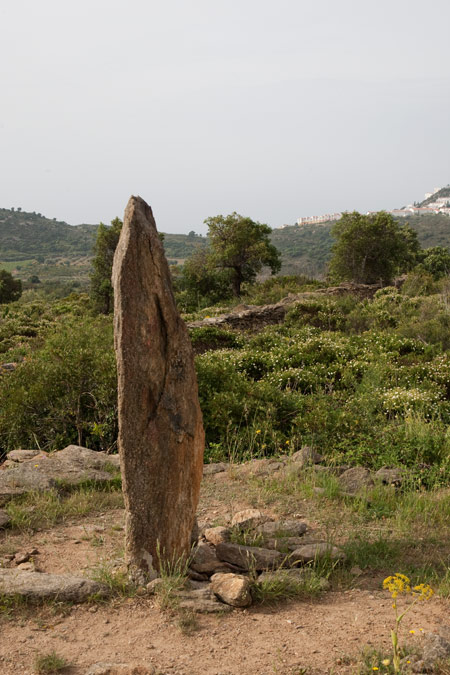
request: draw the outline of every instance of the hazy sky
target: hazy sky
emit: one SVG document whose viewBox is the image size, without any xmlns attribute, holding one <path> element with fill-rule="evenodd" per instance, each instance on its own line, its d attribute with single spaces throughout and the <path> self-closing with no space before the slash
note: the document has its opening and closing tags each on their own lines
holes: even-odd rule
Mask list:
<svg viewBox="0 0 450 675">
<path fill-rule="evenodd" d="M 298 216 L 357 209 L 361 211 L 399 207 L 423 196 L 424 191 L 450 183 L 450 2 L 444 0 L 132 0 L 0 0 L 0 207 L 20 207 L 71 223 L 107 221 L 122 213 L 130 194 L 139 194 L 152 205 L 159 229 L 170 232 L 207 231 L 202 221 L 209 216 L 237 211 L 274 227 L 295 221 Z"/>
</svg>

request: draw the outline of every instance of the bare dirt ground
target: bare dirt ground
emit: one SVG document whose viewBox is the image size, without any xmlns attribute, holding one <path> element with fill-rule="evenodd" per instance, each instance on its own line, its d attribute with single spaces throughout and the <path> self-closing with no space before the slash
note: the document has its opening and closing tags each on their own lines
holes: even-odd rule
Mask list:
<svg viewBox="0 0 450 675">
<path fill-rule="evenodd" d="M 194 675 L 240 675 L 255 674 L 310 675 L 355 673 L 364 645 L 389 649 L 393 612 L 389 595 L 381 589 L 382 575 L 362 575 L 345 589 L 329 591 L 318 600 L 284 602 L 273 607 L 257 606 L 217 616 L 198 615 L 198 626 L 189 634 L 183 633 L 177 623 L 177 616 L 160 610 L 155 599 L 150 597 L 117 598 L 104 604 L 89 604 L 70 607 L 56 605 L 0 614 L 0 675 L 32 674 L 35 656 L 53 651 L 66 658 L 71 665 L 65 672 L 75 675 L 84 675 L 92 664 L 102 662 L 144 666 L 159 674 Z M 123 540 L 123 510 L 114 510 L 30 534 L 12 532 L 0 534 L 2 551 L 39 550 L 34 560 L 35 567 L 44 572 L 65 572 L 91 574 L 94 569 L 121 563 Z M 224 524 L 233 512 L 253 504 L 245 485 L 223 474 L 205 478 L 199 513 L 199 523 Z M 419 641 L 422 631 L 434 630 L 441 622 L 448 623 L 450 604 L 448 600 L 435 597 L 431 603 L 415 606 L 405 620 L 401 635 L 410 642 Z M 311 505 L 304 501 L 296 505 L 314 529 L 316 525 Z"/>
</svg>

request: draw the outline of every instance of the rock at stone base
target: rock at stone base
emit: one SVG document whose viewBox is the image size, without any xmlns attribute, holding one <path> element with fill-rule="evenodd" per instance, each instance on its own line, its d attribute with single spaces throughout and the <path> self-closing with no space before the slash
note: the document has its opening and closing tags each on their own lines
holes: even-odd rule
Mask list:
<svg viewBox="0 0 450 675">
<path fill-rule="evenodd" d="M 204 536 L 207 541 L 216 546 L 220 543 L 228 542 L 230 538 L 230 533 L 229 529 L 221 526 L 219 526 L 212 528 L 207 528 L 204 533 Z"/>
<path fill-rule="evenodd" d="M 265 539 L 264 543 L 264 547 L 268 549 L 276 550 L 284 553 L 288 551 L 291 552 L 303 545 L 308 543 L 304 541 L 303 537 L 280 537 L 278 538 Z"/>
<path fill-rule="evenodd" d="M 106 585 L 84 578 L 66 574 L 62 575 L 33 572 L 14 569 L 0 569 L 0 594 L 7 596 L 19 596 L 32 601 L 37 601 L 45 599 L 55 599 L 67 601 L 80 602 L 86 601 L 90 596 L 95 595 L 107 596 L 110 592 Z"/>
<path fill-rule="evenodd" d="M 328 557 L 332 560 L 344 560 L 345 556 L 344 552 L 338 548 L 326 542 L 318 542 L 311 544 L 307 544 L 294 550 L 290 556 L 291 564 L 312 562 L 318 558 L 324 557 Z"/>
<path fill-rule="evenodd" d="M 214 547 L 205 542 L 200 542 L 195 550 L 192 558 L 190 564 L 191 569 L 201 574 L 202 573 L 211 574 L 227 567 L 224 562 L 219 560 Z"/>
<path fill-rule="evenodd" d="M 360 491 L 373 485 L 373 480 L 370 471 L 360 466 L 346 470 L 338 479 L 341 487 L 344 492 L 351 495 L 355 495 Z"/>
<path fill-rule="evenodd" d="M 242 511 L 235 513 L 231 520 L 231 524 L 233 527 L 237 527 L 241 530 L 247 530 L 252 529 L 271 519 L 260 511 L 256 509 L 247 509 Z"/>
<path fill-rule="evenodd" d="M 146 667 L 148 666 L 136 665 L 136 666 L 124 664 L 98 663 L 91 666 L 85 673 L 85 675 L 156 675 L 158 671 L 152 666 Z"/>
<path fill-rule="evenodd" d="M 250 588 L 250 582 L 248 578 L 244 576 L 235 574 L 226 574 L 216 573 L 211 578 L 211 589 L 219 598 L 222 602 L 235 607 L 247 607 L 251 605 L 252 599 Z"/>
<path fill-rule="evenodd" d="M 290 520 L 284 521 L 275 521 L 267 522 L 257 527 L 258 532 L 266 536 L 295 537 L 299 537 L 305 533 L 308 528 L 306 523 L 302 521 Z"/>
<path fill-rule="evenodd" d="M 242 569 L 247 570 L 255 569 L 256 571 L 260 571 L 276 567 L 282 563 L 284 556 L 278 551 L 255 547 L 246 546 L 230 543 L 221 543 L 216 548 L 216 552 L 219 559 L 237 566 Z"/>
<path fill-rule="evenodd" d="M 10 523 L 11 519 L 7 512 L 3 510 L 0 510 L 0 529 L 4 528 Z"/>
<path fill-rule="evenodd" d="M 184 610 L 190 610 L 201 613 L 217 613 L 231 611 L 231 606 L 219 602 L 212 592 L 209 583 L 208 587 L 203 589 L 187 590 L 179 591 L 174 593 L 174 597 L 178 599 L 177 608 Z"/>
</svg>

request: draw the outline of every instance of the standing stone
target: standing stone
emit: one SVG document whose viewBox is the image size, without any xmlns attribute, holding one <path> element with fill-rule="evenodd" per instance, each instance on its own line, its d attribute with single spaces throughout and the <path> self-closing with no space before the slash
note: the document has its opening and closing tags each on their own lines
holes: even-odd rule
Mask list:
<svg viewBox="0 0 450 675">
<path fill-rule="evenodd" d="M 114 334 L 118 374 L 119 449 L 126 511 L 126 555 L 131 576 L 137 580 L 152 574 L 160 559 L 169 560 L 188 554 L 199 494 L 203 465 L 204 435 L 192 349 L 187 329 L 176 308 L 168 265 L 150 206 L 139 197 L 131 197 L 126 208 L 122 231 L 115 255 L 112 278 L 115 298 Z"/>
</svg>

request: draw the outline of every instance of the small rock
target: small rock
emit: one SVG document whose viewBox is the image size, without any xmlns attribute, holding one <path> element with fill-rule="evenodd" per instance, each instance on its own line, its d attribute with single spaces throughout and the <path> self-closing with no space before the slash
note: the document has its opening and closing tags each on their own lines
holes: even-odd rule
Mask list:
<svg viewBox="0 0 450 675">
<path fill-rule="evenodd" d="M 343 551 L 332 545 L 326 542 L 318 542 L 311 544 L 307 544 L 296 549 L 292 553 L 290 557 L 292 564 L 312 562 L 318 558 L 326 556 L 334 560 L 341 560 L 345 559 L 345 555 Z"/>
<path fill-rule="evenodd" d="M 210 464 L 205 464 L 203 467 L 203 475 L 211 475 L 222 472 L 226 471 L 229 465 L 225 463 L 212 463 Z"/>
<path fill-rule="evenodd" d="M 246 546 L 230 543 L 221 543 L 216 548 L 216 552 L 219 559 L 225 561 L 245 570 L 255 569 L 256 571 L 260 571 L 276 567 L 282 563 L 283 559 L 283 555 L 277 551 L 263 548 Z"/>
<path fill-rule="evenodd" d="M 28 449 L 17 449 L 9 452 L 7 455 L 8 460 L 11 460 L 15 462 L 21 462 L 29 460 L 36 456 L 40 454 L 40 450 Z"/>
<path fill-rule="evenodd" d="M 360 491 L 373 485 L 373 480 L 370 471 L 360 466 L 346 470 L 338 479 L 342 490 L 347 494 L 354 495 Z"/>
<path fill-rule="evenodd" d="M 362 569 L 357 566 L 355 566 L 350 569 L 350 573 L 355 576 L 359 576 L 364 573 L 363 572 Z"/>
<path fill-rule="evenodd" d="M 295 463 L 300 469 L 308 465 L 317 464 L 323 461 L 323 456 L 318 453 L 308 446 L 303 446 L 300 450 L 294 453 L 291 457 L 291 462 Z"/>
<path fill-rule="evenodd" d="M 211 589 L 219 598 L 222 602 L 235 607 L 247 607 L 251 605 L 252 599 L 250 589 L 250 582 L 248 578 L 244 576 L 236 574 L 226 574 L 216 573 L 211 578 Z"/>
<path fill-rule="evenodd" d="M 221 569 L 224 569 L 224 563 L 218 559 L 215 548 L 208 543 L 204 542 L 200 542 L 194 552 L 190 565 L 191 569 L 199 573 L 203 573 L 210 574 Z"/>
<path fill-rule="evenodd" d="M 397 468 L 381 467 L 375 474 L 375 480 L 380 482 L 386 485 L 393 485 L 398 488 L 401 485 L 404 472 Z"/>
<path fill-rule="evenodd" d="M 27 552 L 23 551 L 15 554 L 14 559 L 16 565 L 20 565 L 20 564 L 28 562 L 31 556 L 31 552 Z"/>
<path fill-rule="evenodd" d="M 438 634 L 430 633 L 425 634 L 424 638 L 422 659 L 425 666 L 424 671 L 428 672 L 433 669 L 434 665 L 439 661 L 446 659 L 450 656 L 450 635 L 444 635 L 445 627 L 444 630 L 440 629 Z"/>
<path fill-rule="evenodd" d="M 0 529 L 4 528 L 10 523 L 11 519 L 7 512 L 5 511 L 0 509 Z"/>
<path fill-rule="evenodd" d="M 252 529 L 263 523 L 271 519 L 270 518 L 257 509 L 247 509 L 242 511 L 235 513 L 233 517 L 231 522 L 232 526 L 237 527 L 242 530 L 247 530 Z"/>
<path fill-rule="evenodd" d="M 158 577 L 147 583 L 146 588 L 148 594 L 154 594 L 159 586 L 163 583 L 163 579 L 159 577 Z"/>
<path fill-rule="evenodd" d="M 230 532 L 228 528 L 219 526 L 212 528 L 207 528 L 204 532 L 204 536 L 208 542 L 216 546 L 220 543 L 229 541 L 230 537 Z"/>
<path fill-rule="evenodd" d="M 188 567 L 187 572 L 188 578 L 192 580 L 200 582 L 209 580 L 208 579 L 208 575 L 199 573 L 194 570 Z"/>
<path fill-rule="evenodd" d="M 283 521 L 273 521 L 264 523 L 257 527 L 257 531 L 262 534 L 268 536 L 293 537 L 299 537 L 307 531 L 307 525 L 304 521 L 288 520 Z"/>
<path fill-rule="evenodd" d="M 33 563 L 29 562 L 25 562 L 17 565 L 17 568 L 20 570 L 30 571 L 34 570 L 34 566 Z"/>
<path fill-rule="evenodd" d="M 273 538 L 265 540 L 264 544 L 265 548 L 281 551 L 281 552 L 292 551 L 306 543 L 302 537 L 287 537 L 283 538 Z"/>
<path fill-rule="evenodd" d="M 178 600 L 178 608 L 181 609 L 192 610 L 201 613 L 214 613 L 231 610 L 231 606 L 220 603 L 212 592 L 208 583 L 208 587 L 204 589 L 178 591 L 173 594 Z"/>
</svg>

